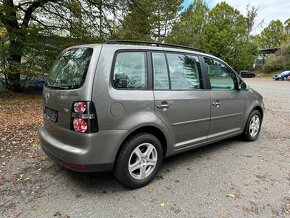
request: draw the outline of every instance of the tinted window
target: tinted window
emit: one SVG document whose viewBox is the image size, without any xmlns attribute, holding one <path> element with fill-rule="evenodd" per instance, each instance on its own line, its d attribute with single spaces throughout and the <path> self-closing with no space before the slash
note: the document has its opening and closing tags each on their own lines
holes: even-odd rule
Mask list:
<svg viewBox="0 0 290 218">
<path fill-rule="evenodd" d="M 210 80 L 212 90 L 213 89 L 228 89 L 230 90 L 235 89 L 236 80 L 237 80 L 235 73 L 223 63 L 213 59 L 209 58 L 204 58 L 205 60 L 206 65 L 208 73 Z"/>
<path fill-rule="evenodd" d="M 197 57 L 191 55 L 175 54 L 166 54 L 167 56 L 169 68 L 171 84 L 171 89 L 174 90 L 187 90 L 200 88 L 200 65 L 199 61 Z"/>
<path fill-rule="evenodd" d="M 165 57 L 164 53 L 152 53 L 153 63 L 154 81 L 154 89 L 169 89 L 169 83 L 167 66 Z"/>
<path fill-rule="evenodd" d="M 130 89 L 141 89 L 146 87 L 146 69 L 145 65 L 146 61 L 146 57 L 144 52 L 121 52 L 117 54 L 117 55 L 114 68 L 113 77 L 113 85 L 115 88 Z"/>
<path fill-rule="evenodd" d="M 48 75 L 46 85 L 50 87 L 68 89 L 78 88 L 81 87 L 85 80 L 87 72 L 93 51 L 93 48 L 73 48 L 75 49 L 70 49 L 63 52 L 57 59 L 54 63 Z"/>
</svg>

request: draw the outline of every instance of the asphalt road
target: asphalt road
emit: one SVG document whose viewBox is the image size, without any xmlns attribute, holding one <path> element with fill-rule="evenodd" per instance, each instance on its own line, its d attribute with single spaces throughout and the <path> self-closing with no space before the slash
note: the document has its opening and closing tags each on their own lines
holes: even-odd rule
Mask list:
<svg viewBox="0 0 290 218">
<path fill-rule="evenodd" d="M 103 174 L 93 173 L 85 174 L 70 172 L 58 166 L 48 159 L 36 159 L 29 162 L 24 159 L 14 159 L 10 172 L 22 179 L 1 186 L 0 217 L 221 217 L 290 217 L 290 211 L 290 101 L 290 82 L 256 78 L 258 79 L 246 79 L 247 83 L 261 93 L 264 97 L 266 108 L 266 112 L 260 137 L 256 142 L 244 142 L 238 137 L 217 143 L 172 157 L 165 160 L 162 169 L 155 180 L 146 187 L 135 190 L 126 189 L 116 181 L 112 174 Z M 19 177 L 20 169 L 22 173 Z"/>
</svg>

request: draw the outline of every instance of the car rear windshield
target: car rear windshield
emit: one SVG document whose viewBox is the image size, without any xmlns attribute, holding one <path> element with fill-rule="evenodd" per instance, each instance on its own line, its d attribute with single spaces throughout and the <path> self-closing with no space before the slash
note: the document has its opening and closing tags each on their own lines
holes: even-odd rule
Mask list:
<svg viewBox="0 0 290 218">
<path fill-rule="evenodd" d="M 46 86 L 51 88 L 68 89 L 75 89 L 80 88 L 83 84 L 85 80 L 88 69 L 90 62 L 92 56 L 93 50 L 92 48 L 88 48 L 82 47 L 84 48 L 74 48 L 67 50 L 60 54 L 60 55 L 54 63 L 47 77 Z"/>
</svg>

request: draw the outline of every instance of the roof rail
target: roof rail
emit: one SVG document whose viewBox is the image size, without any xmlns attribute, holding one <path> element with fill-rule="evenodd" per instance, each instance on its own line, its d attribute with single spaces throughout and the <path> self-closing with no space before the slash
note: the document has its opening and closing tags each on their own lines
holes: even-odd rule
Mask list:
<svg viewBox="0 0 290 218">
<path fill-rule="evenodd" d="M 162 46 L 166 47 L 179 48 L 195 51 L 201 52 L 203 53 L 207 53 L 207 52 L 201 49 L 193 48 L 186 46 L 172 44 L 156 42 L 143 41 L 133 40 L 109 40 L 104 43 L 105 44 L 135 44 L 152 45 L 156 45 L 157 47 Z"/>
</svg>

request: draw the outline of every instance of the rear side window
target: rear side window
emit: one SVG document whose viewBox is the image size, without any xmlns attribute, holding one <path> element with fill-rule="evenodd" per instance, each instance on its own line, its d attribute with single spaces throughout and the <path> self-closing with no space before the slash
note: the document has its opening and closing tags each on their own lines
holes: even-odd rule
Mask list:
<svg viewBox="0 0 290 218">
<path fill-rule="evenodd" d="M 80 88 L 83 84 L 85 80 L 87 72 L 90 62 L 92 56 L 93 50 L 92 48 L 74 48 L 65 51 L 61 54 L 54 63 L 47 77 L 46 86 L 53 88 L 68 89 L 73 89 Z"/>
<path fill-rule="evenodd" d="M 224 64 L 223 63 L 211 58 L 204 58 L 205 60 L 206 65 L 212 89 L 220 89 L 231 90 L 235 89 L 237 82 L 236 74 L 228 67 Z"/>
<path fill-rule="evenodd" d="M 115 88 L 122 89 L 143 89 L 147 87 L 146 66 L 146 53 L 144 52 L 118 52 L 116 56 L 114 68 L 113 73 L 113 85 Z"/>
<path fill-rule="evenodd" d="M 201 87 L 200 79 L 201 71 L 199 60 L 197 56 L 180 54 L 174 53 L 165 53 L 167 54 L 154 52 L 152 54 L 153 63 L 154 81 L 154 89 L 163 90 L 187 90 L 200 89 Z M 167 56 L 167 62 L 165 61 Z"/>
<path fill-rule="evenodd" d="M 170 54 L 166 54 L 167 56 L 170 75 L 171 85 L 171 89 L 174 90 L 189 90 L 202 88 L 200 86 L 200 71 L 201 73 L 200 65 L 198 57 L 192 55 L 188 55 L 178 54 L 168 53 Z"/>
<path fill-rule="evenodd" d="M 164 53 L 152 53 L 153 64 L 154 80 L 154 89 L 163 89 L 167 90 L 170 88 L 169 83 L 168 73 L 166 61 Z"/>
</svg>

